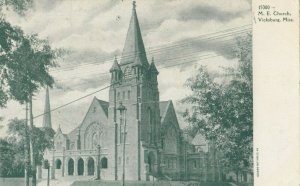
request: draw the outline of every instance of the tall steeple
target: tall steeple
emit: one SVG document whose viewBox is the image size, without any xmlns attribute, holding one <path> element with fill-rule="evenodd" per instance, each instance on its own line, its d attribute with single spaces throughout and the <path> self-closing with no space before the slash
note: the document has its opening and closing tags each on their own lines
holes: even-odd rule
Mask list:
<svg viewBox="0 0 300 186">
<path fill-rule="evenodd" d="M 43 121 L 43 127 L 45 127 L 52 128 L 51 119 L 50 105 L 49 92 L 48 85 L 46 89 L 45 102 L 44 112 Z"/>
<path fill-rule="evenodd" d="M 148 67 L 149 64 L 147 60 L 145 49 L 138 20 L 136 10 L 136 3 L 134 0 L 133 3 L 132 14 L 127 34 L 123 51 L 120 63 L 121 66 L 126 64 L 133 63 L 135 64 L 133 65 L 140 65 Z"/>
</svg>

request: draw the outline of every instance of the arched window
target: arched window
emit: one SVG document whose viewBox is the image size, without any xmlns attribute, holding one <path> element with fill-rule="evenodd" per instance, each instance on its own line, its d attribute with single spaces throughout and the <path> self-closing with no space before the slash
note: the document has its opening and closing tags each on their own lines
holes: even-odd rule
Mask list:
<svg viewBox="0 0 300 186">
<path fill-rule="evenodd" d="M 69 159 L 68 164 L 68 175 L 73 175 L 74 173 L 74 161 L 71 157 L 71 159 Z"/>
<path fill-rule="evenodd" d="M 88 175 L 94 175 L 94 168 L 95 170 L 94 163 L 94 159 L 90 157 L 88 160 Z"/>
<path fill-rule="evenodd" d="M 118 92 L 117 95 L 117 100 L 120 100 L 120 92 Z"/>
<path fill-rule="evenodd" d="M 97 132 L 94 132 L 93 136 L 92 137 L 92 149 L 96 149 L 98 144 L 99 138 Z"/>
<path fill-rule="evenodd" d="M 126 78 L 130 78 L 131 76 L 131 67 L 126 67 L 124 71 L 124 77 Z"/>
<path fill-rule="evenodd" d="M 131 93 L 129 89 L 127 95 L 128 100 L 129 100 L 131 95 L 129 94 Z"/>
<path fill-rule="evenodd" d="M 78 165 L 77 170 L 77 174 L 79 175 L 83 175 L 84 171 L 84 162 L 82 158 L 81 158 L 78 160 L 77 167 Z"/>
<path fill-rule="evenodd" d="M 154 133 L 153 128 L 153 121 L 152 112 L 150 108 L 148 108 L 148 115 L 149 129 L 149 140 L 151 144 L 153 141 L 153 131 Z"/>
<path fill-rule="evenodd" d="M 101 160 L 101 168 L 106 169 L 108 168 L 108 161 L 106 157 L 103 157 Z"/>
<path fill-rule="evenodd" d="M 61 165 L 62 163 L 60 159 L 57 159 L 56 162 L 56 169 L 61 169 Z"/>
</svg>

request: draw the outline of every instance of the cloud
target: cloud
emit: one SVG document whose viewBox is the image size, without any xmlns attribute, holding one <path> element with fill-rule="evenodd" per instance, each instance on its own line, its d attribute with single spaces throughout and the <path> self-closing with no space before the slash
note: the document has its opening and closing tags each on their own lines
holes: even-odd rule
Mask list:
<svg viewBox="0 0 300 186">
<path fill-rule="evenodd" d="M 183 10 L 179 12 L 178 17 L 181 20 L 196 20 L 203 21 L 208 22 L 206 21 L 214 20 L 222 22 L 227 22 L 233 19 L 238 18 L 242 16 L 246 13 L 248 13 L 248 11 L 234 11 L 236 12 L 229 11 L 225 11 L 216 7 L 211 6 L 207 5 L 198 5 L 196 6 L 192 6 L 187 9 L 183 9 Z"/>
<path fill-rule="evenodd" d="M 71 0 L 36 0 L 36 7 L 23 18 L 11 12 L 7 15 L 7 19 L 14 25 L 21 26 L 26 33 L 37 33 L 44 38 L 48 38 L 53 46 L 68 49 L 71 53 L 60 62 L 60 67 L 50 71 L 56 81 L 55 87 L 50 92 L 51 107 L 54 108 L 99 89 L 109 83 L 110 79 L 109 69 L 115 54 L 119 57 L 123 48 L 132 9 L 131 1 L 109 0 L 93 1 Z M 164 1 L 160 0 L 137 1 L 137 12 L 147 53 L 148 59 L 155 58 L 155 63 L 159 70 L 159 87 L 161 100 L 173 99 L 175 101 L 185 96 L 188 91 L 183 85 L 187 78 L 191 76 L 200 65 L 206 65 L 212 72 L 220 72 L 219 66 L 232 66 L 236 64 L 231 47 L 234 41 L 233 36 L 207 40 L 199 39 L 199 36 L 206 36 L 211 33 L 219 32 L 251 23 L 251 12 L 248 0 L 214 0 L 210 1 L 204 0 L 187 0 L 183 1 L 175 0 Z M 60 123 L 64 132 L 68 132 L 80 123 L 93 97 L 92 96 L 58 110 L 52 114 L 53 125 L 56 129 Z M 1 114 L 7 120 L 15 117 L 24 118 L 25 114 L 24 108 L 15 102 L 9 102 L 7 109 L 0 109 Z M 35 96 L 34 107 L 34 115 L 42 113 L 44 106 L 44 91 L 42 90 Z M 109 92 L 104 91 L 94 95 L 107 101 Z M 202 59 L 206 54 L 213 55 L 218 55 L 218 57 Z M 42 116 L 35 121 L 38 127 L 42 122 Z M 168 66 L 186 62 L 186 64 L 167 68 Z M 1 135 L 6 126 L 0 130 Z"/>
</svg>

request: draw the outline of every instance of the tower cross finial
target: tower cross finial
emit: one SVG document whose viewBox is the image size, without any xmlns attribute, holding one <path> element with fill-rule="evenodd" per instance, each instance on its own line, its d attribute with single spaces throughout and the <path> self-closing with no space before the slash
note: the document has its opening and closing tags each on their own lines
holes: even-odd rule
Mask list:
<svg viewBox="0 0 300 186">
<path fill-rule="evenodd" d="M 137 8 L 136 7 L 136 1 L 134 1 L 132 2 L 133 6 L 133 9 Z"/>
</svg>

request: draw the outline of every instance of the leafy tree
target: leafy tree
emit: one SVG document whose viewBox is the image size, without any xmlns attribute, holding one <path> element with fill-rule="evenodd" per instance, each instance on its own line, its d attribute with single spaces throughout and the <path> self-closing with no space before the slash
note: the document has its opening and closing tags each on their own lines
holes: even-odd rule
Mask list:
<svg viewBox="0 0 300 186">
<path fill-rule="evenodd" d="M 181 101 L 190 105 L 190 106 L 183 115 L 190 125 L 187 131 L 191 131 L 193 135 L 198 132 L 204 134 L 208 140 L 213 141 L 219 151 L 222 155 L 222 164 L 227 167 L 235 171 L 237 175 L 242 170 L 251 169 L 252 159 L 253 133 L 253 101 L 252 78 L 252 36 L 249 35 L 245 38 L 239 38 L 237 41 L 237 46 L 234 52 L 239 60 L 237 69 L 230 68 L 224 69 L 226 73 L 231 75 L 232 77 L 228 82 L 223 82 L 211 75 L 205 67 L 200 68 L 196 76 L 188 79 L 186 84 L 192 91 L 191 95 Z"/>
<path fill-rule="evenodd" d="M 32 132 L 34 128 L 33 122 L 32 103 L 32 98 L 40 87 L 49 86 L 51 87 L 54 81 L 48 72 L 49 68 L 55 66 L 54 60 L 57 58 L 58 50 L 52 50 L 47 40 L 40 40 L 36 35 L 26 36 L 20 28 L 12 26 L 10 23 L 5 20 L 5 17 L 2 12 L 3 8 L 12 9 L 21 15 L 25 15 L 27 10 L 33 7 L 33 0 L 0 0 L 0 107 L 5 107 L 9 98 L 15 99 L 22 104 L 26 103 L 26 108 L 28 102 L 29 106 L 30 130 Z M 36 186 L 36 167 L 35 158 L 31 158 L 31 163 L 33 174 L 32 185 Z M 30 143 L 30 149 L 26 147 L 27 151 L 30 150 L 30 154 L 36 154 L 32 134 L 29 135 Z M 29 185 L 28 175 L 26 174 L 26 185 Z M 25 132 L 27 135 L 27 127 L 25 127 Z M 26 165 L 27 172 L 28 174 L 28 169 Z M 25 141 L 29 141 L 26 138 Z"/>
<path fill-rule="evenodd" d="M 22 40 L 20 44 L 13 52 L 6 55 L 7 57 L 2 66 L 0 67 L 2 82 L 7 88 L 7 92 L 11 98 L 16 100 L 22 104 L 27 103 L 29 104 L 29 110 L 30 130 L 33 131 L 34 127 L 33 123 L 32 102 L 32 98 L 37 91 L 38 91 L 40 87 L 50 86 L 51 87 L 54 82 L 53 78 L 49 73 L 49 68 L 54 67 L 55 65 L 55 61 L 60 54 L 60 50 L 53 50 L 47 40 L 41 40 L 35 35 L 30 36 L 25 36 Z M 36 186 L 36 164 L 35 159 L 31 156 L 31 166 L 33 174 L 32 184 Z M 32 133 L 29 133 L 30 145 L 30 155 L 35 154 L 35 148 Z"/>
<path fill-rule="evenodd" d="M 9 121 L 8 128 L 8 132 L 9 136 L 5 139 L 0 139 L 0 164 L 2 168 L 0 171 L 0 176 L 10 177 L 24 176 L 25 161 L 24 156 L 26 139 L 25 132 L 25 120 L 14 119 Z M 36 150 L 34 156 L 35 162 L 36 160 L 37 164 L 42 164 L 43 154 L 46 148 L 53 148 L 53 138 L 55 133 L 53 129 L 49 128 L 37 128 L 35 126 L 31 132 Z"/>
<path fill-rule="evenodd" d="M 23 38 L 23 33 L 21 29 L 20 28 L 11 26 L 10 24 L 3 19 L 0 18 L 0 74 L 1 78 L 3 76 L 5 72 L 5 68 L 4 67 L 6 63 L 9 59 L 9 55 L 13 55 L 12 54 L 15 48 L 19 45 Z M 5 107 L 8 100 L 8 96 L 5 87 L 4 81 L 2 78 L 0 81 L 0 107 Z"/>
<path fill-rule="evenodd" d="M 31 8 L 32 8 L 33 4 L 33 0 L 0 0 L 0 11 L 4 8 L 8 9 L 12 9 L 14 11 L 22 15 L 24 15 L 27 10 Z"/>
<path fill-rule="evenodd" d="M 0 139 L 0 173 L 0 177 L 4 177 L 9 176 L 9 175 L 11 171 L 11 166 L 13 163 L 14 159 L 14 154 L 13 147 L 8 141 L 4 139 Z"/>
<path fill-rule="evenodd" d="M 20 27 L 13 26 L 8 22 L 5 20 L 5 16 L 3 15 L 2 11 L 4 8 L 9 9 L 11 9 L 21 15 L 24 15 L 27 10 L 33 7 L 33 0 L 0 0 L 0 77 L 2 77 L 4 72 L 3 69 L 4 64 L 5 66 L 5 62 L 9 60 L 9 56 L 18 46 L 22 41 L 24 37 L 24 34 Z M 8 100 L 8 96 L 5 89 L 4 83 L 1 78 L 0 83 L 0 107 L 5 107 Z"/>
</svg>

